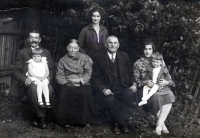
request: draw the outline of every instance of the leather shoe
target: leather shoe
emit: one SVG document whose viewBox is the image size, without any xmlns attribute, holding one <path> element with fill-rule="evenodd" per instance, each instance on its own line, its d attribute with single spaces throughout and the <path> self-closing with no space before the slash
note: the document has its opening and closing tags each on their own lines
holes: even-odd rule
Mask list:
<svg viewBox="0 0 200 138">
<path fill-rule="evenodd" d="M 47 127 L 45 122 L 43 123 L 41 123 L 40 126 L 41 129 L 46 129 Z"/>
<path fill-rule="evenodd" d="M 117 135 L 121 134 L 120 133 L 120 131 L 117 124 L 114 126 L 113 132 Z"/>
<path fill-rule="evenodd" d="M 37 126 L 38 127 L 39 126 L 38 121 L 34 120 L 32 123 L 33 126 Z"/>
<path fill-rule="evenodd" d="M 49 105 L 46 105 L 46 108 L 51 109 L 49 108 L 53 108 Z"/>
<path fill-rule="evenodd" d="M 41 118 L 40 121 L 40 128 L 42 129 L 46 129 L 47 128 L 44 118 Z"/>
<path fill-rule="evenodd" d="M 50 102 L 46 102 L 46 108 L 51 108 Z"/>
<path fill-rule="evenodd" d="M 129 130 L 127 126 L 125 125 L 123 125 L 121 129 L 122 133 L 127 134 L 125 133 L 129 133 Z"/>
<path fill-rule="evenodd" d="M 39 102 L 39 106 L 40 108 L 44 108 L 45 106 L 43 102 Z"/>
</svg>

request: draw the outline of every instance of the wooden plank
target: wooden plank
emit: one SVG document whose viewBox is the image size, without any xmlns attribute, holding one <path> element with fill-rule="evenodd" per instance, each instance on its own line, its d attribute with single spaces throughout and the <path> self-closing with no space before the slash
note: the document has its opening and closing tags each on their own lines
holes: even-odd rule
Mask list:
<svg viewBox="0 0 200 138">
<path fill-rule="evenodd" d="M 0 34 L 22 34 L 24 32 L 21 30 L 0 30 Z"/>
<path fill-rule="evenodd" d="M 10 58 L 10 65 L 11 65 L 14 63 L 12 62 L 14 49 L 13 46 L 13 42 L 14 40 L 13 35 L 10 35 L 10 48 L 9 52 Z"/>
<path fill-rule="evenodd" d="M 197 77 L 198 71 L 195 71 L 195 73 L 191 83 L 191 87 L 189 93 L 190 95 L 192 93 L 194 85 L 195 85 L 195 81 Z"/>
<path fill-rule="evenodd" d="M 196 101 L 196 99 L 198 95 L 200 87 L 200 81 L 199 81 L 195 91 L 194 96 L 193 95 L 191 106 L 190 104 L 190 109 L 193 109 L 193 107 Z"/>
<path fill-rule="evenodd" d="M 21 30 L 22 25 L 22 21 L 21 20 L 18 26 L 17 30 Z"/>
<path fill-rule="evenodd" d="M 3 35 L 2 44 L 1 48 L 2 46 L 1 53 L 1 66 L 4 66 L 4 60 L 5 46 L 5 35 Z"/>
<path fill-rule="evenodd" d="M 17 45 L 16 42 L 16 37 L 18 36 L 13 35 L 12 38 L 13 39 L 12 44 L 13 50 L 12 54 L 12 58 L 11 65 L 14 65 L 15 62 L 15 58 L 17 50 L 16 45 Z"/>
<path fill-rule="evenodd" d="M 3 41 L 3 37 L 4 36 L 0 35 L 0 66 L 2 65 L 3 55 L 2 56 L 2 51 L 3 47 L 2 46 Z M 2 68 L 0 68 L 0 69 L 1 69 Z"/>
<path fill-rule="evenodd" d="M 14 69 L 14 65 L 9 65 L 11 66 L 0 66 L 0 71 L 2 71 L 13 70 Z"/>
<path fill-rule="evenodd" d="M 13 72 L 13 70 L 8 70 L 10 71 L 4 71 L 0 72 L 0 77 L 5 76 L 11 75 Z"/>
<path fill-rule="evenodd" d="M 199 100 L 195 113 L 197 117 L 199 113 L 200 104 L 200 101 Z"/>
<path fill-rule="evenodd" d="M 8 55 L 9 45 L 8 47 L 9 43 L 9 36 L 7 35 L 5 35 L 5 39 L 4 48 L 5 48 L 4 53 L 4 65 L 2 66 L 8 66 L 9 62 L 8 64 L 9 61 L 8 60 Z"/>
</svg>

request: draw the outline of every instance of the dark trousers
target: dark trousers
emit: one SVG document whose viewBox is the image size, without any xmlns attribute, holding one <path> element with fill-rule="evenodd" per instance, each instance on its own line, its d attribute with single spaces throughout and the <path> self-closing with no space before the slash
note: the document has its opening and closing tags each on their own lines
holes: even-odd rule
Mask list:
<svg viewBox="0 0 200 138">
<path fill-rule="evenodd" d="M 31 83 L 30 85 L 26 85 L 25 90 L 25 92 L 28 92 L 28 100 L 30 104 L 30 108 L 33 114 L 33 117 L 45 117 L 46 115 L 45 116 L 46 112 L 46 108 L 40 108 L 38 103 L 37 92 L 37 86 L 35 84 Z M 48 87 L 49 85 L 49 98 L 51 99 L 51 97 L 53 93 L 53 89 L 51 85 L 49 83 Z M 49 101 L 51 102 L 51 100 Z"/>
<path fill-rule="evenodd" d="M 133 112 L 133 105 L 132 105 L 134 98 L 134 92 L 131 90 L 127 88 L 115 88 L 110 90 L 115 94 L 113 95 L 106 96 L 103 94 L 101 95 L 102 101 L 103 99 L 102 105 L 103 105 L 105 109 L 109 110 L 112 123 L 117 123 L 122 125 L 126 125 L 125 124 L 131 116 Z"/>
</svg>

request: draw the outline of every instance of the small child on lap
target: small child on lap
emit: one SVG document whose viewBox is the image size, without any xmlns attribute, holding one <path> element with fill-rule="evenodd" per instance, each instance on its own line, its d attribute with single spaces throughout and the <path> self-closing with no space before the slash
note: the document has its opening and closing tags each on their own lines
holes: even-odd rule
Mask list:
<svg viewBox="0 0 200 138">
<path fill-rule="evenodd" d="M 31 59 L 27 61 L 28 65 L 28 71 L 26 75 L 30 78 L 31 78 L 32 82 L 37 86 L 37 93 L 38 103 L 41 108 L 44 108 L 45 106 L 42 100 L 42 94 L 43 94 L 45 99 L 46 105 L 47 108 L 51 108 L 49 98 L 49 90 L 48 86 L 49 82 L 48 78 L 49 74 L 49 71 L 46 59 L 46 57 L 42 57 L 43 50 L 39 48 L 36 48 L 32 50 L 32 59 Z"/>
<path fill-rule="evenodd" d="M 164 76 L 164 79 L 169 80 L 171 79 L 171 77 L 165 66 L 163 66 L 163 59 L 162 54 L 161 54 L 157 52 L 155 53 L 153 53 L 151 57 L 151 67 L 150 65 L 147 69 L 148 73 L 147 71 L 147 80 L 150 79 L 154 84 L 155 85 L 151 88 L 146 85 L 143 88 L 143 94 L 142 101 L 137 105 L 141 106 L 145 104 L 147 104 L 148 99 L 155 93 L 159 90 L 162 90 L 163 88 L 164 87 L 158 84 L 158 83 L 160 79 L 160 76 Z"/>
</svg>

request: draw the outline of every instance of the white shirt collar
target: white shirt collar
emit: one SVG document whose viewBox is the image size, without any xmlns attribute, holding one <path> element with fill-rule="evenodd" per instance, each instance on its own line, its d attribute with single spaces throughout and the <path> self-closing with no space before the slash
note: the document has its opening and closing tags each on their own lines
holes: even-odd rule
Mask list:
<svg viewBox="0 0 200 138">
<path fill-rule="evenodd" d="M 112 58 L 112 54 L 113 56 L 114 60 L 116 57 L 116 53 L 110 54 L 112 53 L 107 52 L 110 59 Z"/>
</svg>

